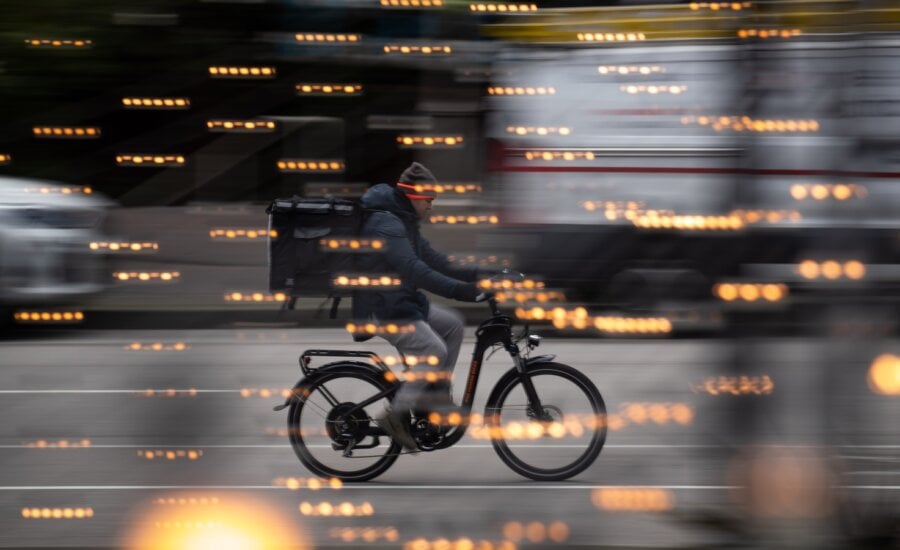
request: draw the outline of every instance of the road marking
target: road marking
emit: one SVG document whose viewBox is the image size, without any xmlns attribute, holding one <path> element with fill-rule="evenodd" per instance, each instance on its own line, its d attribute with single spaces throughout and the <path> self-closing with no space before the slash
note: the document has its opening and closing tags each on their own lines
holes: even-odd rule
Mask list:
<svg viewBox="0 0 900 550">
<path fill-rule="evenodd" d="M 357 484 L 346 484 L 339 488 L 324 487 L 320 490 L 455 490 L 574 490 L 619 489 L 632 487 L 646 489 L 660 489 L 681 491 L 700 490 L 727 490 L 742 489 L 742 486 L 724 485 L 563 485 L 530 484 L 500 485 L 380 485 L 375 482 L 365 482 Z M 109 485 L 105 486 L 0 486 L 0 491 L 84 491 L 88 490 L 97 491 L 183 490 L 266 490 L 289 491 L 288 487 L 276 487 L 268 485 Z M 900 490 L 900 485 L 881 486 L 877 485 L 843 485 L 836 488 L 847 490 Z"/>
<path fill-rule="evenodd" d="M 369 489 L 378 490 L 435 490 L 439 489 L 468 490 L 532 489 L 565 490 L 620 489 L 627 486 L 617 485 L 546 485 L 542 484 L 496 485 L 388 485 L 360 483 L 354 485 L 346 484 L 339 488 L 322 487 L 322 490 L 365 490 Z M 157 486 L 147 485 L 125 485 L 119 486 L 109 485 L 107 486 L 0 486 L 0 491 L 32 491 L 55 490 L 280 490 L 293 490 L 286 487 L 278 487 L 267 485 L 164 485 Z M 741 487 L 724 485 L 719 486 L 691 485 L 634 485 L 634 487 L 675 490 L 722 490 L 737 489 Z"/>
<path fill-rule="evenodd" d="M 290 444 L 220 444 L 198 445 L 173 445 L 149 443 L 145 444 L 93 444 L 86 446 L 73 446 L 65 448 L 55 447 L 37 447 L 32 444 L 0 445 L 0 449 L 35 448 L 61 450 L 72 449 L 113 448 L 187 448 L 212 449 L 245 448 L 249 449 L 262 448 L 290 448 Z M 731 448 L 735 446 L 729 445 L 695 444 L 605 444 L 602 449 L 708 449 Z M 863 459 L 885 461 L 896 461 L 900 458 L 890 457 L 879 457 L 847 456 L 841 455 L 840 457 L 846 459 Z M 862 445 L 858 446 L 838 446 L 842 448 L 874 449 L 883 448 L 894 449 L 900 446 L 888 445 Z M 450 448 L 493 449 L 491 444 L 456 444 Z M 509 445 L 513 447 L 549 447 L 545 445 Z M 330 448 L 330 445 L 307 445 L 307 447 L 318 448 Z M 555 447 L 583 447 L 583 445 L 556 445 Z M 79 435 L 71 437 L 77 439 L 90 439 L 90 437 Z M 781 446 L 791 448 L 804 447 L 819 448 L 816 446 Z"/>
<path fill-rule="evenodd" d="M 64 447 L 38 447 L 32 443 L 27 444 L 9 445 L 0 445 L 0 449 L 35 448 L 45 450 L 49 449 L 58 450 L 94 449 L 141 448 L 172 448 L 179 449 L 183 448 L 202 449 L 252 449 L 277 448 L 282 449 L 291 447 L 290 443 L 276 444 L 228 444 L 194 445 L 141 444 L 95 444 Z M 696 445 L 680 444 L 676 445 L 656 444 L 608 444 L 603 446 L 603 449 L 700 449 L 726 448 L 730 446 L 718 445 Z M 509 448 L 583 448 L 585 445 L 545 445 L 509 444 Z M 457 449 L 461 448 L 470 449 L 493 449 L 492 444 L 456 444 L 449 448 Z M 331 448 L 331 445 L 319 444 L 305 445 L 309 448 Z M 91 439 L 80 435 L 72 438 L 79 439 Z"/>
<path fill-rule="evenodd" d="M 84 389 L 57 389 L 35 390 L 0 390 L 0 394 L 131 394 L 138 393 L 145 394 L 150 391 L 162 394 L 174 392 L 177 393 L 240 393 L 241 390 L 223 389 L 177 389 L 169 388 L 159 389 L 145 388 L 143 389 L 112 389 L 102 390 L 98 389 L 94 390 Z"/>
</svg>

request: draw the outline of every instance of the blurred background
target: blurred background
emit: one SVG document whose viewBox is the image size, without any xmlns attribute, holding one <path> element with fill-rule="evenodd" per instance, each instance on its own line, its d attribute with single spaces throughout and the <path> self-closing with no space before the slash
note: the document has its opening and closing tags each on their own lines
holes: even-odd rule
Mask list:
<svg viewBox="0 0 900 550">
<path fill-rule="evenodd" d="M 3 328 L 0 409 L 8 420 L 0 433 L 0 544 L 7 546 L 161 546 L 159 507 L 193 499 L 232 501 L 225 517 L 246 517 L 250 493 L 283 514 L 272 547 L 380 545 L 413 549 L 566 546 L 599 547 L 896 547 L 900 512 L 900 343 L 897 338 L 900 292 L 900 9 L 894 0 L 806 0 L 774 2 L 475 2 L 444 0 L 6 0 L 0 22 L 0 322 Z M 330 320 L 319 296 L 301 296 L 289 311 L 289 296 L 268 289 L 266 208 L 276 197 L 358 197 L 373 183 L 392 182 L 414 160 L 429 166 L 442 184 L 423 234 L 460 264 L 513 268 L 529 275 L 530 286 L 501 291 L 503 306 L 548 339 L 544 346 L 595 380 L 610 410 L 610 439 L 597 464 L 571 483 L 544 487 L 522 482 L 491 456 L 486 442 L 400 462 L 382 481 L 331 498 L 375 505 L 374 517 L 307 518 L 284 478 L 307 476 L 287 446 L 282 417 L 269 410 L 297 377 L 296 355 L 305 348 L 328 347 L 396 353 L 384 343 L 354 345 L 344 329 L 349 307 Z M 487 316 L 483 304 L 456 304 L 473 326 Z"/>
</svg>

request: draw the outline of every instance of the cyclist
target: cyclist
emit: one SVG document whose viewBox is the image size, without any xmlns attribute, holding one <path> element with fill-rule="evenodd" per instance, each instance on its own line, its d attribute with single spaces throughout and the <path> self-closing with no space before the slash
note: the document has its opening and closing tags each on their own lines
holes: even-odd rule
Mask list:
<svg viewBox="0 0 900 550">
<path fill-rule="evenodd" d="M 410 410 L 445 410 L 453 407 L 449 380 L 462 344 L 464 320 L 456 310 L 431 304 L 419 288 L 444 297 L 473 302 L 480 293 L 475 283 L 479 275 L 477 268 L 460 267 L 451 263 L 445 255 L 435 250 L 420 232 L 420 221 L 432 207 L 437 180 L 427 168 L 415 161 L 401 175 L 395 184 L 376 184 L 361 197 L 361 205 L 368 212 L 360 234 L 385 241 L 385 254 L 363 255 L 357 265 L 363 273 L 398 273 L 402 285 L 395 290 L 371 290 L 355 292 L 353 298 L 353 318 L 360 322 L 412 324 L 415 331 L 381 335 L 405 356 L 420 358 L 437 357 L 437 365 L 420 359 L 410 370 L 415 376 L 414 380 L 405 382 L 395 396 L 388 411 L 376 420 L 378 425 L 409 451 L 418 448 L 410 432 Z M 436 374 L 437 383 L 430 383 L 425 377 L 430 371 Z"/>
</svg>

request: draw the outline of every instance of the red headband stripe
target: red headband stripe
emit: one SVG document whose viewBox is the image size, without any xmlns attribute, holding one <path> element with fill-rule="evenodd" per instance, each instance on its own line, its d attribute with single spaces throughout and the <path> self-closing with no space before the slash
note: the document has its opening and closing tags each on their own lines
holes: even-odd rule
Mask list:
<svg viewBox="0 0 900 550">
<path fill-rule="evenodd" d="M 433 195 L 426 195 L 416 194 L 404 192 L 405 196 L 406 196 L 410 199 L 421 200 L 432 200 L 436 198 L 436 193 Z M 401 182 L 397 182 L 397 186 L 415 190 L 422 190 L 421 186 L 413 185 Z M 425 189 L 426 192 L 430 190 Z"/>
</svg>

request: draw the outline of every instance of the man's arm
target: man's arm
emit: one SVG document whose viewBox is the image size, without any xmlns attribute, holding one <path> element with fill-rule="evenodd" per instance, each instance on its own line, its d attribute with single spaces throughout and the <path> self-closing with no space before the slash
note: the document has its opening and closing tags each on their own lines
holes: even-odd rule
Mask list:
<svg viewBox="0 0 900 550">
<path fill-rule="evenodd" d="M 444 274 L 432 268 L 415 254 L 403 223 L 393 215 L 387 214 L 374 214 L 384 216 L 375 227 L 374 233 L 385 240 L 386 247 L 385 258 L 392 268 L 396 270 L 402 280 L 410 282 L 418 287 L 448 298 L 465 299 L 460 296 L 468 297 L 470 284 Z"/>
</svg>

